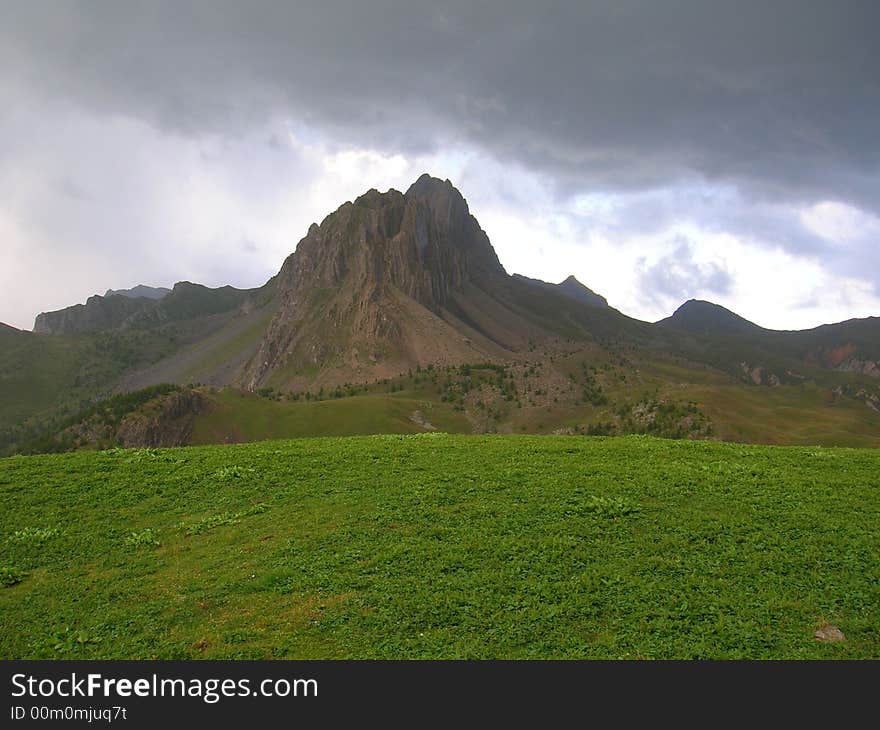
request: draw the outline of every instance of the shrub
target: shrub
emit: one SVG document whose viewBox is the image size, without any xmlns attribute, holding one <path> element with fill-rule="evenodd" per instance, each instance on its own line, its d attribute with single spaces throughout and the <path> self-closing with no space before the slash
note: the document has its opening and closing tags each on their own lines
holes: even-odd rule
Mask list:
<svg viewBox="0 0 880 730">
<path fill-rule="evenodd" d="M 188 524 L 181 524 L 181 528 L 187 533 L 192 534 L 198 534 L 220 526 L 235 524 L 239 523 L 242 518 L 256 514 L 265 512 L 269 509 L 269 505 L 265 503 L 259 503 L 249 508 L 235 513 L 229 512 L 224 512 L 206 517 L 194 523 Z"/>
<path fill-rule="evenodd" d="M 628 500 L 620 497 L 598 496 L 591 496 L 582 502 L 572 505 L 566 514 L 594 514 L 601 517 L 610 518 L 615 518 L 629 515 L 639 511 L 639 507 Z"/>
<path fill-rule="evenodd" d="M 10 542 L 33 544 L 43 542 L 60 534 L 59 530 L 55 528 L 43 528 L 27 527 L 14 532 L 6 539 Z"/>
<path fill-rule="evenodd" d="M 26 573 L 13 567 L 3 566 L 0 569 L 0 587 L 9 587 L 21 582 L 26 577 Z"/>
<path fill-rule="evenodd" d="M 139 532 L 134 531 L 124 538 L 125 545 L 135 548 L 146 546 L 151 547 L 157 547 L 161 545 L 158 536 L 158 532 L 149 527 Z"/>
</svg>

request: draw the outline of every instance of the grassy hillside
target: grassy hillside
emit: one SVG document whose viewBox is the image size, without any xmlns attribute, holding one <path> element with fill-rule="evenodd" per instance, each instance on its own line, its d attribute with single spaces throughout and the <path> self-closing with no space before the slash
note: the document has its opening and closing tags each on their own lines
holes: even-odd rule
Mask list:
<svg viewBox="0 0 880 730">
<path fill-rule="evenodd" d="M 864 447 L 880 447 L 880 413 L 853 395 L 863 389 L 880 394 L 877 383 L 869 378 L 847 373 L 811 372 L 812 380 L 773 387 L 751 385 L 717 370 L 681 366 L 668 359 L 639 360 L 637 371 L 629 374 L 624 382 L 611 383 L 606 389 L 612 400 L 644 398 L 639 394 L 654 393 L 661 399 L 694 402 L 712 422 L 714 439 L 776 445 L 812 445 Z M 845 389 L 849 396 L 835 395 L 835 388 Z"/>
<path fill-rule="evenodd" d="M 283 436 L 290 438 L 316 435 L 362 435 L 382 433 L 420 433 L 425 431 L 424 422 L 433 428 L 454 432 L 471 431 L 466 419 L 444 404 L 421 400 L 405 396 L 375 395 L 370 394 L 331 400 L 285 403 L 268 400 L 252 393 L 232 390 L 225 390 L 211 397 L 212 407 L 207 414 L 196 417 L 193 433 L 193 444 L 206 444 L 227 442 L 255 441 Z M 419 421 L 412 419 L 415 413 L 421 414 Z"/>
<path fill-rule="evenodd" d="M 85 406 L 63 418 L 56 416 L 44 430 L 34 426 L 21 438 L 0 444 L 0 454 L 30 453 L 114 446 L 166 446 L 233 443 L 297 437 L 419 433 L 423 432 L 581 435 L 643 434 L 664 437 L 786 445 L 880 447 L 880 389 L 871 377 L 854 373 L 821 373 L 816 379 L 773 387 L 752 385 L 721 371 L 674 358 L 648 357 L 636 352 L 595 349 L 556 352 L 553 356 L 517 363 L 478 363 L 453 367 L 432 367 L 372 383 L 299 391 L 265 388 L 252 392 L 232 388 L 186 387 L 187 398 L 164 401 L 150 388 Z M 132 407 L 120 414 L 117 400 Z M 136 421 L 147 428 L 133 428 Z M 194 410 L 184 412 L 187 402 Z"/>
<path fill-rule="evenodd" d="M 318 439 L 163 450 L 122 450 L 0 459 L 0 658 L 82 658 L 555 657 L 880 658 L 880 453 L 868 450 L 764 447 L 655 439 L 424 435 Z M 827 621 L 844 630 L 845 643 L 819 644 L 812 633 Z"/>
<path fill-rule="evenodd" d="M 123 372 L 142 363 L 156 359 L 174 347 L 169 337 L 161 333 L 131 331 L 103 333 L 78 337 L 55 336 L 22 332 L 0 335 L 0 455 L 7 446 L 18 444 L 57 424 L 88 405 L 96 397 L 110 394 L 112 386 Z"/>
<path fill-rule="evenodd" d="M 610 354 L 579 351 L 568 357 L 522 364 L 480 365 L 430 369 L 357 388 L 357 395 L 338 398 L 328 388 L 318 400 L 303 401 L 300 394 L 273 391 L 271 398 L 229 389 L 207 395 L 212 407 L 194 419 L 193 443 L 204 444 L 315 436 L 423 432 L 423 420 L 438 430 L 454 433 L 552 434 L 557 433 L 620 435 L 630 433 L 779 445 L 880 447 L 880 413 L 856 397 L 835 395 L 832 387 L 811 382 L 773 388 L 750 385 L 714 369 L 678 365 L 669 359 L 622 358 Z M 852 379 L 851 392 L 863 387 L 878 388 L 867 377 L 837 372 L 832 383 L 845 386 Z"/>
</svg>

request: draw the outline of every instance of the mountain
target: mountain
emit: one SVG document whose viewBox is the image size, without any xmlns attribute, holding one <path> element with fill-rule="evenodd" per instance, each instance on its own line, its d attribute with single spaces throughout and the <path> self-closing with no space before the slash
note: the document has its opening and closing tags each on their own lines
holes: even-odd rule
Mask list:
<svg viewBox="0 0 880 730">
<path fill-rule="evenodd" d="M 766 330 L 719 305 L 710 302 L 691 299 L 676 310 L 672 316 L 658 322 L 658 326 L 664 326 L 686 331 L 694 334 L 709 335 L 716 335 L 754 333 Z"/>
<path fill-rule="evenodd" d="M 385 193 L 372 190 L 343 206 L 309 230 L 278 274 L 278 309 L 253 360 L 247 366 L 243 383 L 250 388 L 266 386 L 303 387 L 310 383 L 356 382 L 394 375 L 412 368 L 511 357 L 530 342 L 558 335 L 556 324 L 548 326 L 532 289 L 506 273 L 488 239 L 462 197 L 450 182 L 423 175 L 404 193 L 392 189 Z M 589 291 L 577 284 L 556 287 L 557 302 L 586 297 Z"/>
<path fill-rule="evenodd" d="M 117 295 L 132 298 L 137 298 L 160 299 L 170 293 L 170 289 L 162 287 L 152 287 L 140 284 L 132 288 L 128 289 L 115 290 L 109 289 L 105 292 L 104 297 L 108 297 Z"/>
<path fill-rule="evenodd" d="M 37 316 L 33 333 L 0 326 L 0 450 L 83 447 L 91 443 L 206 443 L 305 435 L 441 430 L 475 432 L 649 433 L 678 437 L 809 444 L 880 445 L 880 318 L 853 320 L 793 333 L 765 329 L 714 303 L 692 300 L 655 325 L 627 317 L 572 276 L 557 284 L 507 273 L 463 196 L 449 181 L 423 175 L 404 192 L 369 190 L 311 226 L 275 275 L 260 288 L 240 289 L 179 282 L 159 299 L 143 285 Z M 120 431 L 119 402 L 132 407 Z M 170 386 L 185 389 L 186 396 L 171 396 Z"/>
<path fill-rule="evenodd" d="M 868 318 L 826 325 L 804 331 L 781 331 L 765 329 L 718 305 L 708 302 L 692 300 L 683 305 L 670 317 L 657 323 L 658 328 L 688 335 L 678 343 L 679 350 L 695 360 L 739 376 L 756 385 L 802 384 L 807 381 L 830 383 L 828 371 L 857 373 L 880 379 L 880 318 Z M 838 383 L 839 388 L 852 384 Z"/>
<path fill-rule="evenodd" d="M 597 294 L 577 280 L 573 275 L 568 277 L 562 282 L 558 284 L 549 283 L 541 280 L 529 278 L 518 274 L 513 274 L 514 278 L 525 283 L 544 288 L 551 291 L 556 291 L 576 300 L 589 305 L 599 307 L 609 307 L 606 299 L 600 295 Z"/>
</svg>

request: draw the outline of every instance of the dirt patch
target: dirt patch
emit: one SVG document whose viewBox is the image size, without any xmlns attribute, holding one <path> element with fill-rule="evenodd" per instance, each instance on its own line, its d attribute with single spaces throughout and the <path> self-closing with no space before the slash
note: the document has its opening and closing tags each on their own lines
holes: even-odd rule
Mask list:
<svg viewBox="0 0 880 730">
<path fill-rule="evenodd" d="M 417 410 L 412 413 L 409 419 L 426 430 L 433 431 L 437 429 L 424 417 L 421 411 Z"/>
<path fill-rule="evenodd" d="M 838 627 L 828 623 L 826 623 L 814 632 L 813 637 L 818 641 L 825 643 L 836 643 L 845 641 L 846 637 Z"/>
</svg>

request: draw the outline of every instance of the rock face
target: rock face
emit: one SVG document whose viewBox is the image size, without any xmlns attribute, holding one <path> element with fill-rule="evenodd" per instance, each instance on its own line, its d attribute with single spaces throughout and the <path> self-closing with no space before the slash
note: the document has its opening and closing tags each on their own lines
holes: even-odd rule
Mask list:
<svg viewBox="0 0 880 730">
<path fill-rule="evenodd" d="M 56 440 L 67 443 L 74 449 L 94 444 L 117 445 L 125 447 L 165 447 L 188 445 L 192 431 L 194 417 L 209 410 L 210 402 L 199 390 L 181 387 L 173 392 L 155 397 L 120 418 L 110 417 L 105 413 L 97 413 L 64 429 L 55 436 Z"/>
<path fill-rule="evenodd" d="M 853 343 L 848 343 L 834 347 L 824 346 L 816 349 L 810 352 L 805 356 L 804 360 L 806 364 L 814 367 L 829 368 L 838 368 L 842 364 L 852 360 L 852 356 L 857 350 L 857 346 Z"/>
<path fill-rule="evenodd" d="M 463 197 L 450 183 L 423 174 L 405 194 L 393 189 L 384 194 L 373 190 L 344 205 L 318 225 L 313 224 L 278 274 L 279 308 L 247 373 L 250 388 L 264 384 L 273 372 L 283 370 L 282 377 L 289 382 L 329 367 L 362 379 L 367 374 L 396 373 L 401 367 L 464 359 L 486 353 L 479 332 L 469 331 L 469 304 L 492 297 L 491 291 L 509 278 Z"/>
<path fill-rule="evenodd" d="M 192 389 L 186 389 L 165 396 L 153 402 L 149 407 L 127 415 L 118 426 L 115 437 L 117 442 L 124 447 L 165 447 L 188 445 L 191 434 L 194 416 L 205 412 L 209 406 L 202 393 Z"/>
<path fill-rule="evenodd" d="M 740 367 L 744 375 L 755 385 L 762 386 L 778 387 L 781 383 L 780 379 L 775 373 L 769 372 L 761 365 L 756 366 L 752 366 L 745 362 L 741 362 Z"/>
<path fill-rule="evenodd" d="M 857 357 L 860 348 L 854 342 L 847 342 L 837 346 L 824 346 L 808 352 L 804 359 L 806 364 L 814 367 L 818 367 L 862 374 L 876 378 L 880 378 L 880 363 L 875 360 L 863 357 Z"/>
<path fill-rule="evenodd" d="M 849 358 L 838 365 L 835 369 L 846 372 L 854 372 L 864 374 L 876 378 L 880 378 L 880 366 L 876 361 L 870 360 L 865 360 L 854 358 Z"/>
</svg>

